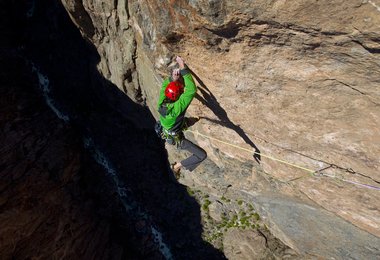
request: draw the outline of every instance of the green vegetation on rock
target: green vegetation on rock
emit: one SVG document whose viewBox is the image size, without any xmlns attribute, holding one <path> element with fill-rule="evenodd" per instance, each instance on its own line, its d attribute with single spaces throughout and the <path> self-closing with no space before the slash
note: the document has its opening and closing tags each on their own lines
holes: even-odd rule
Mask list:
<svg viewBox="0 0 380 260">
<path fill-rule="evenodd" d="M 220 219 L 218 222 L 210 217 L 210 211 L 209 207 L 211 203 L 218 200 L 208 199 L 211 197 L 204 195 L 200 204 L 202 205 L 202 216 L 205 221 L 208 220 L 204 224 L 204 231 L 203 236 L 205 240 L 211 243 L 216 247 L 221 248 L 224 234 L 231 228 L 236 228 L 244 230 L 251 229 L 256 229 L 260 227 L 259 223 L 260 217 L 258 213 L 254 209 L 253 205 L 248 203 L 241 199 L 232 200 L 223 196 L 220 199 L 219 203 L 224 201 L 224 204 L 228 204 L 228 211 L 220 212 Z"/>
</svg>

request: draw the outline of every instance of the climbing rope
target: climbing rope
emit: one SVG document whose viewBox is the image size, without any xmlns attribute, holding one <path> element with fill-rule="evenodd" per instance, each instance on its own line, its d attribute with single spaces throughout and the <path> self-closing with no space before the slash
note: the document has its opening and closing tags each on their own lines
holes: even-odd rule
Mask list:
<svg viewBox="0 0 380 260">
<path fill-rule="evenodd" d="M 378 187 L 353 181 L 348 180 L 332 175 L 320 172 L 322 171 L 320 170 L 314 171 L 314 170 L 288 162 L 288 161 L 283 160 L 267 155 L 242 147 L 233 144 L 213 137 L 203 134 L 198 131 L 194 131 L 187 129 L 186 131 L 190 132 L 208 139 L 219 142 L 232 147 L 251 153 L 256 154 L 269 159 L 275 161 L 294 167 L 300 169 L 309 173 L 311 177 L 323 176 L 332 178 L 336 179 L 359 186 L 370 189 L 379 190 L 380 192 L 380 187 Z M 300 177 L 292 180 L 290 181 L 297 180 L 302 178 L 304 177 Z"/>
</svg>

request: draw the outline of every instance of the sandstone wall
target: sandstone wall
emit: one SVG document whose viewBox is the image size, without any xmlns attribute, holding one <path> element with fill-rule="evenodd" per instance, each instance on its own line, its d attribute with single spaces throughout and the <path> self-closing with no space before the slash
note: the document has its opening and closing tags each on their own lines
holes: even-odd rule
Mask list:
<svg viewBox="0 0 380 260">
<path fill-rule="evenodd" d="M 124 1 L 103 2 L 88 0 L 62 0 L 71 17 L 86 38 L 95 44 L 101 57 L 99 68 L 103 75 L 136 100 L 147 104 L 156 116 L 155 106 L 161 81 L 165 75 L 174 55 L 181 55 L 197 77 L 200 88 L 199 95 L 188 110 L 190 114 L 202 118 L 193 129 L 207 135 L 227 141 L 244 148 L 258 147 L 262 154 L 261 166 L 274 182 L 282 184 L 272 188 L 289 195 L 311 200 L 364 230 L 380 237 L 380 191 L 342 181 L 350 181 L 379 187 L 380 123 L 380 2 L 352 0 L 346 1 L 210 1 Z M 253 161 L 252 154 L 227 145 L 195 136 L 198 142 L 207 150 L 209 157 L 219 168 L 233 172 L 238 170 L 224 158 L 232 158 L 239 161 Z M 310 177 L 308 172 L 270 159 L 263 155 L 272 156 L 314 171 L 320 170 L 326 176 Z M 229 180 L 238 189 L 244 186 L 242 182 L 256 182 L 255 175 L 253 171 L 250 177 Z"/>
</svg>

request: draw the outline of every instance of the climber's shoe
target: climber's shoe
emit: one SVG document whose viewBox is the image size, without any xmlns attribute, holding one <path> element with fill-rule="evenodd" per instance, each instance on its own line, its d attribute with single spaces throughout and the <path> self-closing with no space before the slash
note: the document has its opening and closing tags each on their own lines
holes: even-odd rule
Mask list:
<svg viewBox="0 0 380 260">
<path fill-rule="evenodd" d="M 178 162 L 173 162 L 175 163 L 171 164 L 171 169 L 174 175 L 177 180 L 180 178 L 180 170 L 181 170 L 180 168 L 176 169 L 175 166 L 177 163 Z"/>
</svg>

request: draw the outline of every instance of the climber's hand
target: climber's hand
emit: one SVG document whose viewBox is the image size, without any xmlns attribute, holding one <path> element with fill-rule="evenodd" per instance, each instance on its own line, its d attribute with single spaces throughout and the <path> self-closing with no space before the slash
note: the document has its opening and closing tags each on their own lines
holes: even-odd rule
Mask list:
<svg viewBox="0 0 380 260">
<path fill-rule="evenodd" d="M 174 69 L 172 73 L 172 77 L 173 81 L 177 81 L 179 79 L 180 75 L 180 69 Z"/>
<path fill-rule="evenodd" d="M 183 59 L 179 56 L 177 56 L 176 59 L 176 61 L 179 65 L 180 69 L 184 69 L 185 67 L 185 63 Z"/>
</svg>

